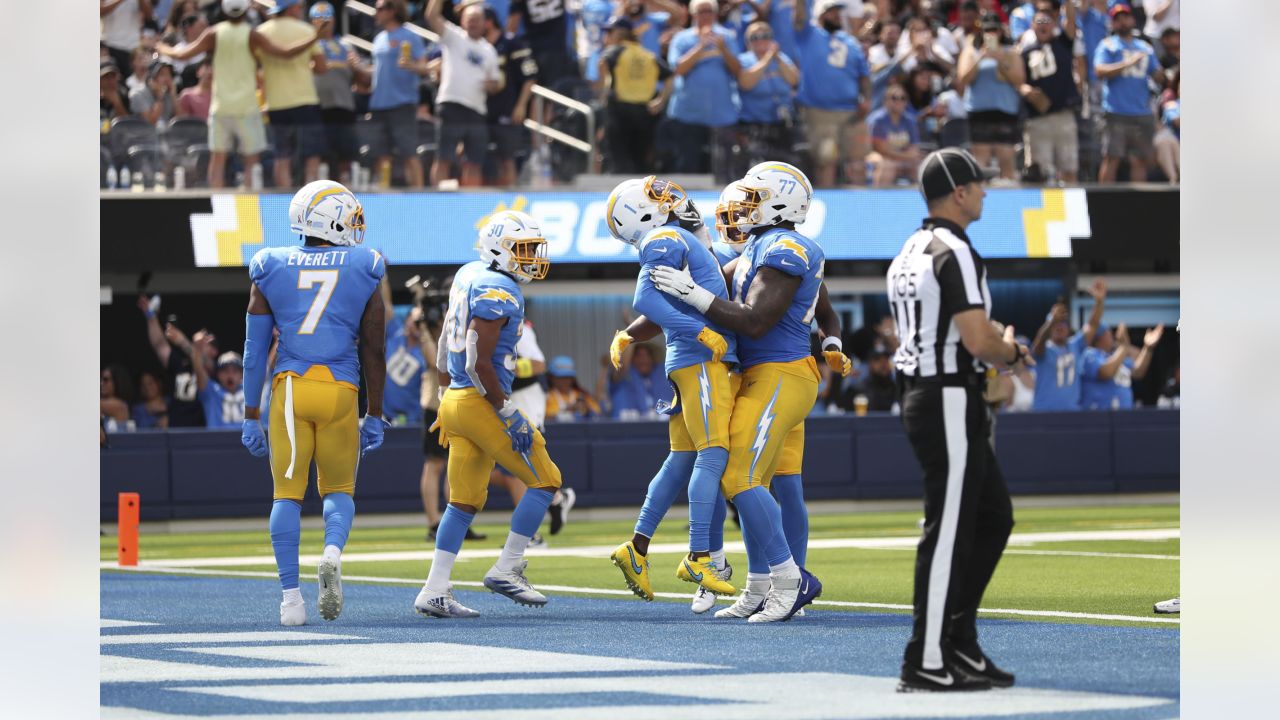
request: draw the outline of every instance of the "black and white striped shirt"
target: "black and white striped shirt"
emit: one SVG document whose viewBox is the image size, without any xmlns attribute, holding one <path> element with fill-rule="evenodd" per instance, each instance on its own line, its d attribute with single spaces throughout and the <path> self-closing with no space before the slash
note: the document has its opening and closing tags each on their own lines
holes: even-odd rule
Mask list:
<svg viewBox="0 0 1280 720">
<path fill-rule="evenodd" d="M 984 262 L 958 224 L 939 218 L 926 218 L 923 227 L 911 236 L 891 265 L 887 275 L 887 290 L 900 344 L 894 358 L 897 373 L 910 378 L 955 377 L 984 373 L 986 365 L 966 351 L 953 317 L 957 313 L 972 309 L 983 309 L 990 318 L 990 299 Z"/>
</svg>

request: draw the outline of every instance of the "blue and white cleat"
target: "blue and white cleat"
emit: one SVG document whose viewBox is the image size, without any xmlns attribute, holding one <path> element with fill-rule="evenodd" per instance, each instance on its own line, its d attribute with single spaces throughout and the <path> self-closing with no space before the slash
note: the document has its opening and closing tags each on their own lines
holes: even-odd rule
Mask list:
<svg viewBox="0 0 1280 720">
<path fill-rule="evenodd" d="M 343 592 L 341 580 L 341 568 L 340 561 L 322 559 L 318 566 L 317 576 L 319 588 L 318 607 L 321 617 L 328 621 L 336 620 L 343 609 Z"/>
<path fill-rule="evenodd" d="M 306 613 L 304 601 L 300 599 L 295 602 L 282 602 L 280 608 L 280 621 L 282 626 L 301 626 L 306 624 Z"/>
<path fill-rule="evenodd" d="M 799 568 L 799 576 L 792 578 L 774 578 L 763 609 L 748 618 L 748 622 L 754 623 L 787 621 L 800 609 L 821 595 L 822 586 L 819 580 L 803 568 Z"/>
<path fill-rule="evenodd" d="M 449 619 L 456 618 L 472 618 L 479 617 L 480 613 L 465 606 L 453 599 L 452 588 L 445 592 L 441 593 L 430 590 L 424 586 L 415 600 L 414 608 L 417 613 L 424 616 Z"/>
<path fill-rule="evenodd" d="M 523 573 L 528 564 L 526 559 L 520 563 L 515 569 L 509 572 L 498 571 L 496 565 L 487 572 L 483 579 L 484 586 L 493 592 L 509 598 L 519 604 L 534 607 L 541 607 L 546 605 L 547 599 L 543 594 L 535 590 Z"/>
</svg>

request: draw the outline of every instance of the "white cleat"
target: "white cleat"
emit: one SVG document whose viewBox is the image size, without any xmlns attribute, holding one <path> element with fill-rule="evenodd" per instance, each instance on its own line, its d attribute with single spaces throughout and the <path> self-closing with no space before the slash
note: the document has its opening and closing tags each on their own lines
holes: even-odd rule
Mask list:
<svg viewBox="0 0 1280 720">
<path fill-rule="evenodd" d="M 694 613 L 701 614 L 711 609 L 715 604 L 717 596 L 700 585 L 695 592 L 692 602 L 691 608 Z M 728 581 L 731 579 L 733 570 L 726 560 L 726 565 L 724 569 L 718 571 L 717 575 L 721 580 Z"/>
<path fill-rule="evenodd" d="M 472 618 L 479 617 L 480 613 L 464 606 L 453 598 L 452 588 L 442 593 L 436 592 L 423 587 L 415 600 L 414 608 L 417 613 L 424 616 L 442 618 Z"/>
<path fill-rule="evenodd" d="M 1174 598 L 1169 600 L 1156 603 L 1153 607 L 1154 612 L 1160 614 L 1180 614 L 1180 598 Z"/>
<path fill-rule="evenodd" d="M 318 606 L 320 615 L 324 620 L 331 621 L 338 618 L 343 608 L 343 592 L 341 580 L 341 566 L 340 561 L 322 559 L 318 567 L 318 579 L 319 589 Z"/>
<path fill-rule="evenodd" d="M 493 592 L 509 598 L 519 604 L 534 607 L 546 606 L 547 598 L 533 587 L 523 573 L 528 563 L 525 559 L 513 570 L 509 572 L 498 571 L 496 565 L 487 572 L 483 579 L 484 586 Z"/>
<path fill-rule="evenodd" d="M 791 615 L 799 593 L 801 578 L 797 576 L 793 578 L 780 578 L 773 580 L 772 584 L 762 609 L 748 618 L 748 622 L 755 623 L 776 622 L 788 619 Z"/>
<path fill-rule="evenodd" d="M 771 586 L 771 582 L 768 578 L 763 580 L 748 580 L 745 589 L 732 606 L 715 612 L 715 618 L 749 618 L 762 609 Z"/>
<path fill-rule="evenodd" d="M 280 608 L 280 623 L 284 626 L 301 626 L 306 624 L 306 618 L 305 601 L 299 600 L 291 603 L 287 602 L 282 602 Z"/>
</svg>

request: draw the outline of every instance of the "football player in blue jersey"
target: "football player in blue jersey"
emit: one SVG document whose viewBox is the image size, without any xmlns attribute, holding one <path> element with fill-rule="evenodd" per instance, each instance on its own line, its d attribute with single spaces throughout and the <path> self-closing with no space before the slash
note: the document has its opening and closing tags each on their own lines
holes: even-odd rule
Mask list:
<svg viewBox="0 0 1280 720">
<path fill-rule="evenodd" d="M 453 598 L 450 574 L 468 528 L 486 502 L 488 485 L 495 462 L 516 475 L 528 488 L 513 512 L 508 538 L 499 559 L 484 577 L 484 586 L 521 604 L 540 607 L 548 601 L 525 577 L 524 553 L 561 483 L 561 473 L 548 455 L 542 434 L 509 400 L 517 368 L 516 345 L 523 328 L 524 301 L 520 285 L 546 277 L 549 267 L 546 241 L 536 221 L 524 212 L 502 211 L 490 216 L 480 230 L 477 246 L 480 259 L 463 266 L 454 277 L 436 359 L 443 392 L 435 428 L 441 430 L 441 444 L 448 447 L 449 503 L 437 531 L 434 555 L 428 577 L 413 606 L 422 615 L 444 618 L 472 618 L 480 615 Z"/>
<path fill-rule="evenodd" d="M 303 237 L 304 245 L 261 249 L 249 263 L 251 284 L 243 359 L 245 411 L 241 441 L 255 457 L 269 454 L 275 494 L 269 527 L 284 596 L 280 615 L 282 625 L 303 625 L 307 619 L 298 579 L 300 513 L 311 463 L 315 461 L 325 524 L 324 551 L 318 568 L 320 616 L 329 621 L 337 618 L 343 607 L 340 556 L 350 532 L 354 511 L 353 494 L 360 456 L 381 446 L 386 423 L 381 416 L 385 373 L 383 300 L 377 288 L 386 268 L 379 252 L 361 246 L 365 226 L 362 206 L 349 189 L 332 181 L 316 181 L 300 189 L 289 205 L 290 229 Z M 267 422 L 270 436 L 264 437 L 259 407 L 274 327 L 279 333 Z M 358 422 L 358 388 L 362 371 L 368 388 L 368 408 L 362 424 Z"/>
<path fill-rule="evenodd" d="M 803 499 L 802 468 L 805 426 L 801 423 L 787 433 L 770 487 L 780 506 L 785 536 L 795 561 L 803 567 L 807 555 L 808 515 Z M 769 569 L 762 547 L 749 536 L 744 536 L 748 558 L 747 588 L 733 606 L 717 613 L 717 617 L 748 617 L 760 608 L 770 589 Z M 738 259 L 750 238 L 728 221 L 728 199 L 735 193 L 736 180 L 723 190 L 714 214 L 718 240 L 710 248 L 731 279 Z M 840 318 L 833 309 L 823 284 L 815 313 L 824 359 L 830 369 L 844 377 L 852 371 L 851 360 L 842 352 Z M 618 356 L 634 340 L 644 341 L 657 334 L 658 327 L 641 315 L 624 331 L 617 333 L 610 351 L 612 357 Z M 712 557 L 723 565 L 723 502 L 722 498 L 712 527 Z M 692 608 L 698 614 L 714 606 L 715 597 L 700 587 L 693 597 Z M 735 396 L 740 386 L 740 374 L 734 373 L 731 385 Z"/>
<path fill-rule="evenodd" d="M 812 185 L 804 174 L 788 164 L 770 162 L 756 166 L 736 185 L 726 199 L 726 220 L 730 228 L 749 236 L 740 258 L 733 262 L 730 300 L 704 288 L 686 269 L 658 266 L 649 272 L 657 289 L 695 308 L 709 320 L 737 334 L 742 384 L 736 395 L 730 429 L 730 457 L 722 482 L 723 494 L 737 506 L 748 542 L 763 547 L 771 582 L 762 608 L 747 607 L 746 592 L 730 610 L 737 616 L 748 615 L 749 622 L 786 621 L 821 593 L 821 582 L 796 563 L 785 536 L 780 507 L 767 490 L 777 470 L 786 436 L 803 421 L 815 403 L 820 378 L 808 339 L 821 292 L 825 258 L 820 246 L 794 229 L 804 220 L 812 197 Z"/>
<path fill-rule="evenodd" d="M 647 600 L 653 599 L 647 559 L 649 541 L 676 494 L 687 485 L 690 507 L 690 553 L 679 563 L 676 576 L 716 594 L 733 594 L 728 565 L 720 567 L 711 558 L 711 533 L 719 498 L 719 482 L 728 460 L 729 424 L 733 402 L 729 371 L 736 364 L 735 341 L 686 305 L 671 300 L 653 287 L 648 271 L 659 266 L 688 269 L 701 281 L 727 298 L 727 288 L 715 257 L 694 234 L 682 227 L 674 211 L 687 203 L 684 191 L 676 184 L 652 176 L 624 181 L 612 191 L 606 205 L 606 223 L 612 236 L 638 249 L 641 267 L 632 307 L 666 332 L 667 347 L 665 370 L 676 395 L 670 407 L 661 410 L 669 416 L 670 454 L 651 483 L 632 539 L 618 547 L 610 556 L 633 592 Z"/>
</svg>

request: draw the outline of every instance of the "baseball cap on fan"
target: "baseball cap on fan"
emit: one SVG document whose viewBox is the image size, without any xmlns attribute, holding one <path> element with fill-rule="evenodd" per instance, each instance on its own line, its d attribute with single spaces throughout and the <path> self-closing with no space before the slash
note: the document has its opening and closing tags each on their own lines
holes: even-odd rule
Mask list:
<svg viewBox="0 0 1280 720">
<path fill-rule="evenodd" d="M 919 182 L 921 191 L 927 202 L 947 195 L 960 186 L 975 182 L 984 182 L 996 173 L 983 169 L 968 151 L 952 147 L 932 152 L 921 163 L 919 174 Z"/>
<path fill-rule="evenodd" d="M 1123 3 L 1117 3 L 1110 8 L 1108 12 L 1109 16 L 1113 18 L 1120 13 L 1127 13 L 1131 15 L 1133 14 L 1131 7 L 1127 4 Z"/>
<path fill-rule="evenodd" d="M 836 8 L 844 9 L 847 4 L 846 0 L 815 0 L 812 15 L 815 19 L 819 17 L 829 10 Z"/>
<path fill-rule="evenodd" d="M 274 16 L 295 5 L 299 4 L 302 0 L 275 0 L 275 6 L 269 10 L 269 15 Z"/>
</svg>

